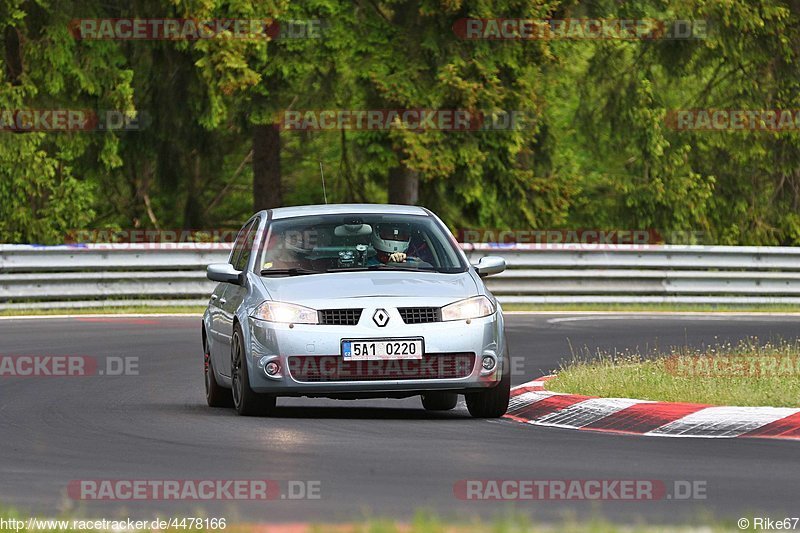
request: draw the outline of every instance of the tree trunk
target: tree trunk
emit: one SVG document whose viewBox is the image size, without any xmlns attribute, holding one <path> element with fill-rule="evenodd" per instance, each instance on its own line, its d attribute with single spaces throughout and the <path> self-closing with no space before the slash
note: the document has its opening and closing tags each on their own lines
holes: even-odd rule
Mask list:
<svg viewBox="0 0 800 533">
<path fill-rule="evenodd" d="M 280 130 L 274 125 L 269 124 L 265 125 L 254 125 L 253 130 L 253 203 L 255 211 L 279 207 L 282 203 L 280 155 Z"/>
<path fill-rule="evenodd" d="M 5 59 L 5 68 L 7 77 L 13 86 L 17 86 L 21 84 L 19 79 L 23 72 L 23 64 L 21 52 L 20 36 L 16 28 L 10 26 L 6 28 L 4 39 Z"/>
<path fill-rule="evenodd" d="M 402 163 L 398 166 L 389 170 L 388 189 L 389 203 L 396 204 L 401 204 L 414 205 L 418 202 L 419 182 L 419 178 L 417 173 L 409 169 Z"/>
<path fill-rule="evenodd" d="M 201 155 L 195 152 L 192 156 L 194 160 L 194 167 L 189 174 L 187 185 L 187 196 L 184 208 L 184 218 L 183 229 L 190 230 L 196 230 L 201 228 L 201 213 L 200 204 L 198 196 L 202 165 Z M 149 201 L 144 205 L 147 207 Z"/>
</svg>

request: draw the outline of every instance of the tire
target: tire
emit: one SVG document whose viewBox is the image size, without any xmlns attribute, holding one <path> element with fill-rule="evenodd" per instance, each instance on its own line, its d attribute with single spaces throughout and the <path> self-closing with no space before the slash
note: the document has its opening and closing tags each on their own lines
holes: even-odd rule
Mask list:
<svg viewBox="0 0 800 533">
<path fill-rule="evenodd" d="M 243 340 L 243 336 L 240 325 L 237 323 L 234 328 L 231 344 L 231 371 L 233 404 L 238 414 L 244 416 L 265 416 L 271 414 L 276 406 L 276 397 L 257 393 L 252 390 L 249 381 L 248 365 L 244 359 L 245 355 Z"/>
<path fill-rule="evenodd" d="M 500 381 L 495 387 L 477 392 L 469 393 L 465 395 L 466 404 L 469 412 L 474 418 L 498 418 L 502 416 L 507 412 L 510 398 L 510 384 L 511 380 L 510 369 L 510 363 L 507 355 L 504 359 L 504 365 L 503 374 Z"/>
<path fill-rule="evenodd" d="M 457 405 L 458 397 L 458 393 L 442 392 L 431 392 L 421 395 L 422 404 L 425 410 L 432 411 L 445 411 L 452 410 Z"/>
<path fill-rule="evenodd" d="M 204 375 L 206 397 L 207 403 L 209 407 L 220 408 L 229 408 L 233 406 L 233 402 L 231 390 L 223 387 L 218 384 L 214 373 L 213 363 L 210 356 L 207 340 L 204 338 Z"/>
</svg>

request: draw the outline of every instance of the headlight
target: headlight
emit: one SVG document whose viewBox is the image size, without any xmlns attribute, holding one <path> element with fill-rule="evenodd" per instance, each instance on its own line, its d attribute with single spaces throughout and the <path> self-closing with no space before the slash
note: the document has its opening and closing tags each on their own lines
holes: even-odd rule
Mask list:
<svg viewBox="0 0 800 533">
<path fill-rule="evenodd" d="M 495 312 L 495 306 L 486 296 L 476 296 L 444 306 L 441 310 L 443 321 L 465 320 L 489 316 Z"/>
<path fill-rule="evenodd" d="M 273 322 L 280 323 L 311 324 L 318 324 L 318 314 L 316 310 L 301 306 L 282 302 L 270 301 L 264 301 L 255 311 L 252 316 L 257 319 Z"/>
</svg>

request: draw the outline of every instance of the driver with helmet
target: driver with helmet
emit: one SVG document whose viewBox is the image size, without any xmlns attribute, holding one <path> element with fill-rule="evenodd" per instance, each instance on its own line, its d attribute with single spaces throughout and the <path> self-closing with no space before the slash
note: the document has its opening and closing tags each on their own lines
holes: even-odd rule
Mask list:
<svg viewBox="0 0 800 533">
<path fill-rule="evenodd" d="M 372 245 L 376 252 L 376 255 L 368 260 L 367 265 L 374 266 L 389 263 L 401 263 L 416 260 L 406 255 L 411 239 L 408 230 L 397 224 L 376 224 L 371 239 Z"/>
</svg>

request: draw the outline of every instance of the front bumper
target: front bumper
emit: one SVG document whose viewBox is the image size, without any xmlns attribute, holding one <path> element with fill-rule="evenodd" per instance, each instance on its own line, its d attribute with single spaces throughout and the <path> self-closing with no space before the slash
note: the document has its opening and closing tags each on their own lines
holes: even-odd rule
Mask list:
<svg viewBox="0 0 800 533">
<path fill-rule="evenodd" d="M 316 395 L 356 393 L 399 393 L 417 391 L 446 390 L 463 392 L 495 386 L 499 382 L 502 370 L 507 365 L 500 312 L 480 319 L 405 325 L 396 309 L 384 307 L 390 318 L 387 327 L 379 327 L 371 319 L 376 309 L 365 308 L 358 325 L 348 326 L 294 324 L 278 324 L 249 318 L 250 336 L 248 361 L 251 388 L 256 392 L 283 395 Z M 308 381 L 306 376 L 296 371 L 303 358 L 313 367 L 322 355 L 329 362 L 341 361 L 341 339 L 407 338 L 423 337 L 426 359 L 440 361 L 436 356 L 461 354 L 459 377 L 433 377 L 415 378 L 401 370 L 402 379 L 371 376 L 367 379 L 360 379 L 362 373 L 355 373 L 337 381 Z M 483 356 L 493 357 L 497 363 L 489 372 L 482 368 Z M 269 377 L 264 368 L 270 363 L 277 363 L 280 371 Z M 474 354 L 474 359 L 466 369 L 464 365 L 464 354 Z M 375 368 L 365 361 L 361 369 Z"/>
</svg>

